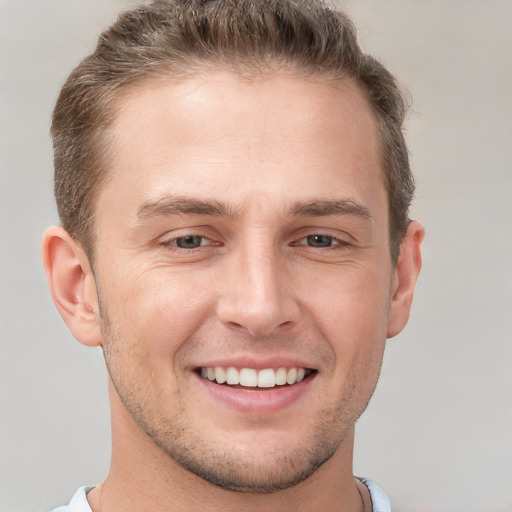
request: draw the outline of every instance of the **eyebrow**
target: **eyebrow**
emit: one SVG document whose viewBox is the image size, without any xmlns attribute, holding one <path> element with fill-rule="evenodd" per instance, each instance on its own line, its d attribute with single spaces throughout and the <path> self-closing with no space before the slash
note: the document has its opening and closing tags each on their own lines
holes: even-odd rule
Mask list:
<svg viewBox="0 0 512 512">
<path fill-rule="evenodd" d="M 211 199 L 199 199 L 187 197 L 166 197 L 157 200 L 144 203 L 138 210 L 138 218 L 144 221 L 147 217 L 185 214 L 206 215 L 234 218 L 239 216 L 238 211 L 227 204 Z"/>
<path fill-rule="evenodd" d="M 290 214 L 295 216 L 314 217 L 326 216 L 347 215 L 359 217 L 363 219 L 371 220 L 372 217 L 368 208 L 350 199 L 341 198 L 337 200 L 310 200 L 306 202 L 295 202 L 290 210 Z"/>
</svg>

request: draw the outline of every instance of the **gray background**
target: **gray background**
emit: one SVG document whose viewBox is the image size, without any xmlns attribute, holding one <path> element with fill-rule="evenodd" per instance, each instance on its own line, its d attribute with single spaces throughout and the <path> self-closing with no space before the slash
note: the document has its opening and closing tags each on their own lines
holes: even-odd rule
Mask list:
<svg viewBox="0 0 512 512">
<path fill-rule="evenodd" d="M 512 127 L 512 2 L 508 0 L 342 0 L 355 19 L 365 48 L 383 60 L 415 97 L 407 131 L 419 189 L 413 213 L 427 228 L 423 269 L 409 326 L 401 336 L 390 341 L 378 391 L 358 426 L 355 473 L 372 478 L 389 492 L 396 512 L 503 512 L 512 510 L 512 356 L 511 352 L 512 258 Z M 57 220 L 51 191 L 52 159 L 48 129 L 51 110 L 62 82 L 80 58 L 90 52 L 101 29 L 114 20 L 117 11 L 133 3 L 121 0 L 0 0 L 0 398 L 0 512 L 38 512 L 66 502 L 79 485 L 98 483 L 107 472 L 109 457 L 109 418 L 105 376 L 100 352 L 75 343 L 53 306 L 40 263 L 39 248 L 42 231 Z"/>
</svg>

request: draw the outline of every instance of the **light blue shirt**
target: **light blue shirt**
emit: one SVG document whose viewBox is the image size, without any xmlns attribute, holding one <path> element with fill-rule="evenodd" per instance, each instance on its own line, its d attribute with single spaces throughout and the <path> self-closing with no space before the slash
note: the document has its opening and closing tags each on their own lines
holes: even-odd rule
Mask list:
<svg viewBox="0 0 512 512">
<path fill-rule="evenodd" d="M 381 488 L 371 481 L 361 477 L 360 479 L 368 489 L 371 497 L 373 512 L 391 512 L 391 506 L 389 498 Z M 72 498 L 69 504 L 52 510 L 51 512 L 92 512 L 86 496 L 91 487 L 81 487 Z"/>
</svg>

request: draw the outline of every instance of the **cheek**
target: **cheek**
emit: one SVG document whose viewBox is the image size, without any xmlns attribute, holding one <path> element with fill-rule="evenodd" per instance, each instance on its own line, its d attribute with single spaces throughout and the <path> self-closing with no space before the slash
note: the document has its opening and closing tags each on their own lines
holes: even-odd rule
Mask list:
<svg viewBox="0 0 512 512">
<path fill-rule="evenodd" d="M 330 279 L 325 281 L 322 287 L 311 281 L 309 288 L 309 309 L 312 314 L 316 328 L 320 330 L 323 338 L 327 340 L 333 352 L 340 376 L 349 374 L 355 366 L 366 365 L 379 367 L 386 336 L 390 302 L 391 273 L 381 268 L 381 272 L 372 268 L 361 266 L 355 267 L 340 270 L 338 275 L 331 274 Z"/>
<path fill-rule="evenodd" d="M 187 275 L 172 275 L 167 268 L 159 271 L 143 272 L 136 279 L 133 273 L 126 272 L 124 277 L 119 276 L 118 279 L 111 279 L 108 288 L 102 297 L 108 311 L 109 323 L 119 333 L 116 337 L 119 343 L 132 346 L 141 356 L 161 361 L 167 361 L 194 334 L 204 321 L 214 300 L 212 291 L 200 283 L 200 279 Z"/>
</svg>

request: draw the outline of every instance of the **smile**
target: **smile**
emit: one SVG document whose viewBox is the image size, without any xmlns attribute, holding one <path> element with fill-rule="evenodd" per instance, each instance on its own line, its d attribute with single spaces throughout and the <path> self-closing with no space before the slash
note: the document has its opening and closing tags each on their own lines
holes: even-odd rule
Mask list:
<svg viewBox="0 0 512 512">
<path fill-rule="evenodd" d="M 254 388 L 273 388 L 277 386 L 290 386 L 302 381 L 314 372 L 314 370 L 294 367 L 290 368 L 281 367 L 276 369 L 269 368 L 258 370 L 251 368 L 221 367 L 201 367 L 198 371 L 203 378 L 215 383 L 231 386 Z"/>
</svg>

